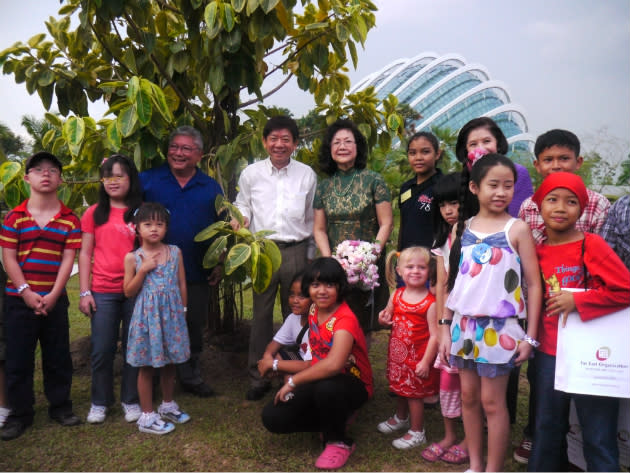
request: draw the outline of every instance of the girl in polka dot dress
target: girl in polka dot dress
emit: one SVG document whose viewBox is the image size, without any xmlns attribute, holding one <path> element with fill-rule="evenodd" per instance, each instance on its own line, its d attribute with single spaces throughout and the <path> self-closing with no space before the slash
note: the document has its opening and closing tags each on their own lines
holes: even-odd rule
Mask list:
<svg viewBox="0 0 630 473">
<path fill-rule="evenodd" d="M 435 396 L 439 391 L 439 371 L 433 367 L 438 347 L 435 297 L 426 289 L 429 278 L 431 254 L 427 248 L 414 246 L 407 248 L 400 253 L 395 270 L 404 282 L 405 286 L 397 289 L 391 296 L 387 306 L 379 315 L 379 321 L 382 325 L 391 326 L 387 365 L 387 374 L 391 391 L 398 395 L 396 414 L 378 425 L 378 430 L 383 433 L 409 429 L 403 436 L 393 441 L 393 446 L 400 449 L 407 449 L 427 443 L 424 428 L 424 398 Z M 387 280 L 391 287 L 397 287 L 393 264 L 396 252 L 391 252 L 387 259 Z"/>
<path fill-rule="evenodd" d="M 462 412 L 472 471 L 502 471 L 509 440 L 509 419 L 506 402 L 508 376 L 511 369 L 527 360 L 537 344 L 536 337 L 541 305 L 541 285 L 534 241 L 527 224 L 510 216 L 507 209 L 513 197 L 516 172 L 513 163 L 503 155 L 489 154 L 477 159 L 469 173 L 465 167 L 462 173 L 462 183 L 470 189 L 469 198 L 478 199 L 479 213 L 465 222 L 461 213 L 449 259 L 448 297 L 440 337 L 440 357 L 459 370 L 462 395 Z M 483 465 L 483 423 L 482 406 L 488 421 L 488 443 L 487 465 Z M 521 287 L 521 273 L 527 284 L 529 297 L 525 301 Z M 518 319 L 528 317 L 528 334 L 519 326 Z M 461 208 L 466 207 L 466 193 L 462 192 Z M 450 338 L 447 331 L 450 326 Z"/>
</svg>

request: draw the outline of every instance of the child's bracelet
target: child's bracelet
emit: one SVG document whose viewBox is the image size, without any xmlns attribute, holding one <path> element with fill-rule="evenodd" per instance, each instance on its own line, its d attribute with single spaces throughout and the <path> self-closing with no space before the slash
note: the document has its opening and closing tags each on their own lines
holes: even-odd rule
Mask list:
<svg viewBox="0 0 630 473">
<path fill-rule="evenodd" d="M 30 285 L 27 283 L 25 283 L 21 285 L 17 288 L 17 291 L 18 295 L 22 295 L 22 294 L 25 290 L 30 288 Z"/>
<path fill-rule="evenodd" d="M 183 307 L 183 312 L 186 313 L 187 313 L 187 307 Z"/>
<path fill-rule="evenodd" d="M 274 359 L 272 366 L 272 370 L 275 372 L 279 371 L 278 370 L 278 365 L 279 361 L 278 359 Z"/>
<path fill-rule="evenodd" d="M 451 325 L 452 323 L 452 319 L 439 319 L 438 321 L 438 325 Z"/>
<path fill-rule="evenodd" d="M 90 290 L 85 290 L 87 291 L 80 292 L 79 296 L 82 297 L 91 296 L 92 294 Z"/>
<path fill-rule="evenodd" d="M 525 335 L 523 339 L 523 341 L 527 342 L 529 344 L 533 347 L 536 348 L 540 346 L 540 342 L 537 341 L 528 335 Z"/>
</svg>

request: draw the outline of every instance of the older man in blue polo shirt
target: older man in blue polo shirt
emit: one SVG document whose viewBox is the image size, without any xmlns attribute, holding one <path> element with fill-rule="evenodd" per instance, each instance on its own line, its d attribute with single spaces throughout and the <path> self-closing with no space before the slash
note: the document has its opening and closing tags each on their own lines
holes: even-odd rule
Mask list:
<svg viewBox="0 0 630 473">
<path fill-rule="evenodd" d="M 158 202 L 164 205 L 170 212 L 170 223 L 166 239 L 168 243 L 176 245 L 182 250 L 186 276 L 188 297 L 187 319 L 191 348 L 191 357 L 188 362 L 178 365 L 177 370 L 180 382 L 185 390 L 201 397 L 211 396 L 215 393 L 202 379 L 199 364 L 199 357 L 203 347 L 203 332 L 208 316 L 209 285 L 216 285 L 219 281 L 221 273 L 219 266 L 208 272 L 202 266 L 203 257 L 208 245 L 194 242 L 195 235 L 218 219 L 215 208 L 215 197 L 223 192 L 218 183 L 200 170 L 197 166 L 203 155 L 203 138 L 197 129 L 187 126 L 183 126 L 176 129 L 170 136 L 166 163 L 159 167 L 145 171 L 140 174 L 144 200 Z"/>
</svg>

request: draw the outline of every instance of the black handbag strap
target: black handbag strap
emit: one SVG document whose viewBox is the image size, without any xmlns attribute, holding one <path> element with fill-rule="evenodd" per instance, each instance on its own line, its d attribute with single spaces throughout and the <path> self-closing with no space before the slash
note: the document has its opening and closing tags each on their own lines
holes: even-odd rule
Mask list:
<svg viewBox="0 0 630 473">
<path fill-rule="evenodd" d="M 296 339 L 296 343 L 299 347 L 301 345 L 301 341 L 305 333 L 308 329 L 309 328 L 309 324 L 307 322 L 302 328 L 299 333 Z"/>
</svg>

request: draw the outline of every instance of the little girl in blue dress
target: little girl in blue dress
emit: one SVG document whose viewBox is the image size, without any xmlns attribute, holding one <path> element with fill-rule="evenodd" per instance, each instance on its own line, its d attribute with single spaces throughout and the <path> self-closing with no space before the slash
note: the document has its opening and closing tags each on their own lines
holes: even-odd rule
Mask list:
<svg viewBox="0 0 630 473">
<path fill-rule="evenodd" d="M 184 423 L 190 420 L 190 416 L 180 410 L 173 398 L 175 379 L 175 365 L 186 361 L 190 356 L 190 345 L 185 316 L 187 295 L 182 254 L 178 247 L 163 243 L 169 220 L 168 211 L 159 203 L 143 203 L 135 215 L 136 230 L 139 240 L 139 248 L 125 256 L 124 292 L 127 297 L 137 296 L 130 325 L 127 350 L 127 361 L 130 365 L 139 367 L 138 390 L 142 414 L 137 423 L 141 432 L 163 435 L 175 429 L 173 423 Z M 154 368 L 161 368 L 160 377 L 163 399 L 156 414 L 153 409 L 152 384 Z"/>
</svg>

